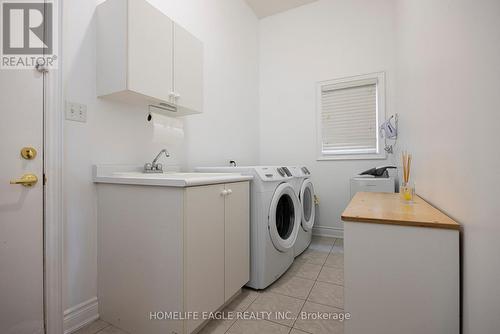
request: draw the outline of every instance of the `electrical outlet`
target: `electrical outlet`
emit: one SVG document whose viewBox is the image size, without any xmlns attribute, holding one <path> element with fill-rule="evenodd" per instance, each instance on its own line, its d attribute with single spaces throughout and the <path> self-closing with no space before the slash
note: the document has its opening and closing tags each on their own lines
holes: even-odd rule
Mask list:
<svg viewBox="0 0 500 334">
<path fill-rule="evenodd" d="M 87 106 L 83 104 L 80 104 L 67 101 L 66 103 L 65 114 L 65 119 L 67 120 L 81 122 L 85 123 L 87 118 Z"/>
</svg>

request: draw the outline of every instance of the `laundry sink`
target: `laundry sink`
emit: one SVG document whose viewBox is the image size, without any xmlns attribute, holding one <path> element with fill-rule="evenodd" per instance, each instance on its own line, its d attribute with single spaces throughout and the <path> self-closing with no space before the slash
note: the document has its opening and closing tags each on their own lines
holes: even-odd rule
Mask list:
<svg viewBox="0 0 500 334">
<path fill-rule="evenodd" d="M 141 166 L 97 165 L 96 165 L 93 170 L 94 182 L 99 183 L 131 184 L 138 185 L 182 187 L 205 185 L 222 183 L 243 181 L 252 180 L 251 176 L 229 173 L 184 172 L 145 173 L 144 173 Z"/>
<path fill-rule="evenodd" d="M 214 173 L 192 172 L 173 172 L 155 173 L 133 172 L 116 172 L 111 175 L 119 177 L 130 177 L 134 178 L 141 177 L 151 179 L 159 178 L 160 179 L 179 179 L 192 178 L 211 177 L 222 176 L 226 176 L 230 173 Z"/>
</svg>

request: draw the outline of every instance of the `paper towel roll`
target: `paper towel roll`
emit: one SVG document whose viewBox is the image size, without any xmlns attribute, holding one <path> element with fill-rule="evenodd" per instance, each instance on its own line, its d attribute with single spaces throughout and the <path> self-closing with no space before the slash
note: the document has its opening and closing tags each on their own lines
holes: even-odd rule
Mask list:
<svg viewBox="0 0 500 334">
<path fill-rule="evenodd" d="M 183 141 L 184 137 L 184 124 L 182 119 L 175 118 L 154 112 L 150 112 L 151 120 L 153 127 L 153 143 L 159 143 L 173 145 L 179 144 Z"/>
</svg>

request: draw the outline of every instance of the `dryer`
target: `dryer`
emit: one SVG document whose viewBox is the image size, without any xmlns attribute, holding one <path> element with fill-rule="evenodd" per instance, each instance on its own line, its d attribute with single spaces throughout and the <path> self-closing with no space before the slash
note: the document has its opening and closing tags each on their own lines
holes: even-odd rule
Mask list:
<svg viewBox="0 0 500 334">
<path fill-rule="evenodd" d="M 294 166 L 288 168 L 294 177 L 294 186 L 301 205 L 301 225 L 299 229 L 297 240 L 294 247 L 294 256 L 296 257 L 305 251 L 311 243 L 313 226 L 315 221 L 315 214 L 314 187 L 311 178 L 311 173 L 307 167 L 300 167 Z"/>
<path fill-rule="evenodd" d="M 295 256 L 294 249 L 300 228 L 302 217 L 300 203 L 294 187 L 294 178 L 290 170 L 286 167 L 250 166 L 248 167 L 198 167 L 195 171 L 206 172 L 230 172 L 253 176 L 250 186 L 250 205 L 251 209 L 250 226 L 251 235 L 250 240 L 250 280 L 246 285 L 255 289 L 264 289 L 278 279 L 292 264 Z"/>
</svg>

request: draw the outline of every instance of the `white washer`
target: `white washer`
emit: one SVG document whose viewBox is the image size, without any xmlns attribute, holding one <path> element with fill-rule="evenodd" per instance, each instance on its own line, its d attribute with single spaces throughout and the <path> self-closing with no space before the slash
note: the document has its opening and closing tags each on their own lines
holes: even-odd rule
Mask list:
<svg viewBox="0 0 500 334">
<path fill-rule="evenodd" d="M 312 230 L 314 225 L 315 219 L 314 187 L 310 178 L 311 174 L 307 167 L 297 167 L 288 167 L 295 179 L 295 189 L 301 205 L 301 224 L 296 242 L 294 248 L 294 256 L 296 257 L 306 250 L 311 243 L 312 235 Z"/>
<path fill-rule="evenodd" d="M 251 167 L 204 167 L 196 168 L 196 171 L 205 172 L 231 172 L 254 176 L 250 186 L 251 194 L 250 200 L 251 212 L 250 261 L 251 265 L 250 272 L 250 280 L 246 285 L 255 289 L 264 289 L 275 281 L 290 267 L 294 259 L 294 249 L 301 223 L 301 213 L 300 203 L 295 191 L 293 184 L 294 179 L 290 171 L 285 167 L 249 166 Z"/>
</svg>

